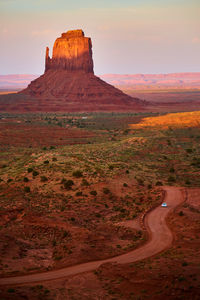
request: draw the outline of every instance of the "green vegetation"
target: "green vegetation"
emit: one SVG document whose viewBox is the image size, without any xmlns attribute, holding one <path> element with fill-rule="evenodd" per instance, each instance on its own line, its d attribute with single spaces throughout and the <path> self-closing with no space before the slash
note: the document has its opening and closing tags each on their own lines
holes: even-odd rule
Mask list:
<svg viewBox="0 0 200 300">
<path fill-rule="evenodd" d="M 105 194 L 109 194 L 110 192 L 111 191 L 107 188 L 103 188 L 103 193 Z"/>
<path fill-rule="evenodd" d="M 40 179 L 41 177 L 41 182 L 47 182 L 48 180 L 49 179 L 45 176 L 41 176 Z"/>
<path fill-rule="evenodd" d="M 33 170 L 32 175 L 35 177 L 39 175 L 39 172 L 35 170 Z"/>
<path fill-rule="evenodd" d="M 156 185 L 173 184 L 184 186 L 185 185 L 200 186 L 199 171 L 200 167 L 199 152 L 199 131 L 197 127 L 159 129 L 153 128 L 139 128 L 131 130 L 127 130 L 128 122 L 137 122 L 146 115 L 142 114 L 94 114 L 87 114 L 87 119 L 82 119 L 83 114 L 63 114 L 65 115 L 53 114 L 41 115 L 39 121 L 39 115 L 35 114 L 17 116 L 17 118 L 32 125 L 38 123 L 43 126 L 49 126 L 47 121 L 63 120 L 76 127 L 76 120 L 90 127 L 98 136 L 91 144 L 81 145 L 55 146 L 45 147 L 45 153 L 39 148 L 15 147 L 15 156 L 13 156 L 12 148 L 6 148 L 2 145 L 0 160 L 0 177 L 3 182 L 6 174 L 8 180 L 16 178 L 26 170 L 33 175 L 33 179 L 40 174 L 48 178 L 48 174 L 44 175 L 44 170 L 42 164 L 50 171 L 54 173 L 59 170 L 63 173 L 78 179 L 84 176 L 82 180 L 82 186 L 88 186 L 91 180 L 96 181 L 119 174 L 123 172 L 129 176 L 135 178 L 141 186 L 148 184 Z M 103 120 L 107 129 L 101 130 Z M 14 116 L 6 114 L 6 117 L 12 119 Z M 112 129 L 108 124 L 114 124 Z M 110 139 L 115 136 L 114 142 Z M 77 163 L 80 168 L 77 170 Z M 53 161 L 51 166 L 49 161 Z M 27 183 L 27 178 L 23 180 Z M 124 129 L 126 133 L 124 136 Z"/>
<path fill-rule="evenodd" d="M 26 193 L 30 193 L 30 187 L 26 186 L 25 185 L 24 190 Z"/>
<path fill-rule="evenodd" d="M 77 178 L 79 178 L 83 176 L 82 172 L 79 170 L 75 170 L 77 171 L 74 171 L 72 175 Z"/>
<path fill-rule="evenodd" d="M 90 144 L 67 145 L 43 147 L 17 147 L 11 148 L 0 145 L 1 149 L 0 160 L 0 173 L 1 183 L 14 181 L 18 182 L 22 176 L 24 183 L 30 181 L 30 177 L 24 175 L 27 173 L 32 173 L 34 183 L 39 173 L 42 182 L 49 182 L 43 187 L 47 192 L 48 184 L 50 189 L 52 183 L 56 180 L 56 176 L 61 178 L 67 176 L 69 181 L 65 180 L 62 184 L 65 189 L 71 189 L 73 185 L 76 186 L 76 180 L 82 177 L 81 186 L 86 187 L 95 183 L 100 182 L 104 179 L 120 175 L 121 173 L 134 180 L 141 186 L 160 186 L 166 184 L 185 186 L 200 186 L 200 164 L 199 129 L 195 127 L 177 128 L 139 128 L 133 129 L 127 128 L 130 123 L 136 123 L 146 116 L 153 116 L 153 114 L 115 114 L 93 113 L 86 115 L 88 119 L 82 119 L 84 114 L 46 114 L 41 115 L 37 114 L 21 115 L 16 116 L 7 114 L 4 115 L 8 120 L 16 118 L 21 121 L 33 125 L 50 126 L 47 122 L 51 120 L 51 126 L 56 126 L 56 122 L 59 121 L 74 127 L 78 121 L 83 126 L 98 135 L 98 138 L 90 138 Z M 124 181 L 124 187 L 129 183 Z M 110 194 L 105 189 L 104 194 Z M 103 120 L 105 126 L 102 130 Z M 115 140 L 111 139 L 115 136 Z M 57 176 L 57 172 L 61 173 Z"/>
<path fill-rule="evenodd" d="M 60 182 L 64 184 L 64 188 L 68 190 L 70 190 L 74 184 L 73 180 L 68 180 L 64 179 Z"/>
<path fill-rule="evenodd" d="M 97 194 L 97 191 L 93 190 L 89 192 L 91 193 L 90 194 L 94 196 L 98 195 Z"/>
<path fill-rule="evenodd" d="M 24 177 L 23 181 L 26 182 L 28 182 L 30 180 L 26 177 Z"/>
</svg>

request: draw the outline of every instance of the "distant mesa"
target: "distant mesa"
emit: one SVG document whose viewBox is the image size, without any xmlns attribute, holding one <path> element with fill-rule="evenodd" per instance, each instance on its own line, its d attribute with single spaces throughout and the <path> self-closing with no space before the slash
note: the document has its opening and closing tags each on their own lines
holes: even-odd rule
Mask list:
<svg viewBox="0 0 200 300">
<path fill-rule="evenodd" d="M 27 88 L 21 91 L 20 94 L 30 96 L 35 99 L 40 99 L 40 103 L 37 104 L 37 110 L 66 111 L 85 111 L 108 110 L 135 110 L 139 109 L 145 105 L 145 101 L 127 95 L 118 89 L 107 83 L 94 75 L 93 67 L 92 48 L 91 38 L 85 37 L 83 30 L 72 30 L 65 33 L 55 40 L 51 59 L 48 46 L 46 49 L 45 62 L 45 70 L 44 74 L 30 83 Z M 34 104 L 28 110 L 34 110 Z"/>
<path fill-rule="evenodd" d="M 126 90 L 135 90 L 133 91 L 144 89 L 149 90 L 158 89 L 198 89 L 199 91 L 200 85 L 200 72 L 180 73 L 158 74 L 106 74 L 101 76 L 101 78 L 111 84 Z"/>
</svg>

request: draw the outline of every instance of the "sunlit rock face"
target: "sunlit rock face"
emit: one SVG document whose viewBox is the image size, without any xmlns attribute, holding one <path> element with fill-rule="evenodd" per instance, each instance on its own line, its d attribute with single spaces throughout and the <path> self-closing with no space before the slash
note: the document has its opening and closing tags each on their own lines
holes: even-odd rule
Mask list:
<svg viewBox="0 0 200 300">
<path fill-rule="evenodd" d="M 85 36 L 83 30 L 73 30 L 62 33 L 61 37 L 57 38 L 54 44 L 53 49 L 53 54 L 51 59 L 49 56 L 49 47 L 46 48 L 46 52 L 45 71 L 47 71 L 50 69 L 57 69 L 72 71 L 83 71 L 87 73 L 93 73 L 92 47 L 91 39 Z"/>
<path fill-rule="evenodd" d="M 40 110 L 43 109 L 48 111 L 52 109 L 50 102 L 52 102 L 57 111 L 77 111 L 114 110 L 112 111 L 139 109 L 145 105 L 145 101 L 129 96 L 124 93 L 120 90 L 102 80 L 94 75 L 93 69 L 92 48 L 91 39 L 84 36 L 84 32 L 81 30 L 72 30 L 62 34 L 61 37 L 57 38 L 53 47 L 52 58 L 50 58 L 49 50 L 48 46 L 46 49 L 45 64 L 45 70 L 44 74 L 30 83 L 27 88 L 19 93 L 30 96 L 34 99 L 36 98 L 41 99 L 40 106 L 36 109 Z M 41 101 L 45 99 L 45 103 Z M 31 105 L 31 110 L 34 108 Z"/>
</svg>

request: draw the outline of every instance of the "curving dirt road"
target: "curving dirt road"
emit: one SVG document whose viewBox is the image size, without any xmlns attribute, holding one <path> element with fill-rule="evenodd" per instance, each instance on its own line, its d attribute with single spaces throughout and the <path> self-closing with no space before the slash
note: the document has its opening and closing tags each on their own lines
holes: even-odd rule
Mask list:
<svg viewBox="0 0 200 300">
<path fill-rule="evenodd" d="M 93 270 L 99 267 L 101 264 L 111 262 L 116 262 L 120 264 L 135 262 L 152 256 L 162 251 L 170 246 L 172 242 L 173 238 L 172 232 L 168 228 L 165 220 L 167 215 L 171 211 L 177 206 L 182 203 L 184 199 L 182 193 L 179 188 L 173 187 L 165 187 L 166 194 L 165 201 L 168 205 L 168 207 L 164 208 L 160 206 L 156 208 L 146 215 L 145 222 L 149 232 L 150 236 L 150 240 L 143 246 L 137 249 L 121 255 L 111 258 L 103 260 L 90 262 L 68 267 L 62 269 L 33 274 L 13 277 L 3 278 L 0 279 L 0 285 L 12 285 L 30 283 L 56 279 L 63 278 L 70 275 L 73 275 Z"/>
</svg>

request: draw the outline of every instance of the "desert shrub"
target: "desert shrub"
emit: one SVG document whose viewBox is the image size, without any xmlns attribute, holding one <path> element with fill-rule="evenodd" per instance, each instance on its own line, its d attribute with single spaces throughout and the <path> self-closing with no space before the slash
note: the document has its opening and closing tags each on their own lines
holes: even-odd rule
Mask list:
<svg viewBox="0 0 200 300">
<path fill-rule="evenodd" d="M 171 141 L 169 140 L 167 140 L 168 145 L 170 146 L 171 145 Z"/>
<path fill-rule="evenodd" d="M 127 135 L 130 131 L 130 129 L 125 129 L 123 132 L 124 135 Z"/>
<path fill-rule="evenodd" d="M 52 246 L 55 247 L 57 243 L 56 240 L 53 240 L 52 242 Z"/>
<path fill-rule="evenodd" d="M 171 172 L 169 173 L 174 173 L 175 171 L 174 167 L 171 167 L 169 171 Z"/>
<path fill-rule="evenodd" d="M 109 170 L 113 170 L 114 168 L 114 166 L 113 165 L 109 165 Z"/>
<path fill-rule="evenodd" d="M 105 194 L 109 194 L 110 192 L 111 191 L 107 188 L 103 188 L 103 193 Z"/>
<path fill-rule="evenodd" d="M 13 181 L 13 179 L 9 178 L 7 181 L 7 183 L 9 183 Z"/>
<path fill-rule="evenodd" d="M 7 166 L 8 165 L 4 164 L 0 166 L 2 168 L 6 168 Z"/>
<path fill-rule="evenodd" d="M 140 178 L 138 179 L 137 180 L 138 184 L 142 186 L 144 186 L 144 181 Z"/>
<path fill-rule="evenodd" d="M 180 276 L 179 278 L 178 276 L 178 281 L 181 282 L 186 280 L 184 276 Z"/>
<path fill-rule="evenodd" d="M 72 216 L 70 220 L 73 222 L 75 221 L 75 218 L 73 217 Z"/>
<path fill-rule="evenodd" d="M 97 191 L 93 190 L 89 192 L 91 193 L 90 194 L 94 196 L 98 195 L 97 194 Z"/>
<path fill-rule="evenodd" d="M 61 260 L 63 257 L 60 255 L 56 256 L 55 255 L 54 260 Z"/>
<path fill-rule="evenodd" d="M 44 147 L 41 149 L 46 150 L 47 150 L 47 147 Z"/>
<path fill-rule="evenodd" d="M 171 176 L 168 177 L 168 182 L 176 182 L 176 181 L 175 177 Z"/>
<path fill-rule="evenodd" d="M 100 213 L 96 213 L 95 215 L 98 219 L 99 217 L 100 219 L 101 215 Z"/>
<path fill-rule="evenodd" d="M 10 293 L 15 293 L 15 289 L 11 288 L 10 288 L 6 291 Z"/>
<path fill-rule="evenodd" d="M 184 215 L 183 211 L 180 211 L 179 214 L 179 216 L 183 216 Z"/>
<path fill-rule="evenodd" d="M 27 169 L 28 173 L 29 173 L 33 172 L 33 168 L 30 167 Z"/>
<path fill-rule="evenodd" d="M 37 287 L 36 288 L 40 290 L 42 290 L 44 286 L 40 284 L 35 286 Z"/>
<path fill-rule="evenodd" d="M 73 172 L 72 175 L 77 178 L 79 178 L 83 176 L 83 173 L 79 170 L 77 170 Z"/>
<path fill-rule="evenodd" d="M 54 157 L 53 156 L 52 161 L 57 161 L 57 159 L 58 158 Z"/>
<path fill-rule="evenodd" d="M 24 186 L 24 192 L 29 193 L 30 191 L 30 187 L 26 186 L 25 188 Z"/>
<path fill-rule="evenodd" d="M 129 174 L 129 170 L 126 170 L 126 174 Z"/>
<path fill-rule="evenodd" d="M 26 177 L 24 177 L 23 181 L 25 182 L 29 182 L 29 179 Z"/>
<path fill-rule="evenodd" d="M 71 189 L 74 184 L 75 183 L 71 180 L 66 180 L 64 183 L 64 188 L 68 190 Z"/>
<path fill-rule="evenodd" d="M 200 159 L 195 157 L 193 160 L 194 161 L 190 164 L 195 167 L 200 168 Z"/>
<path fill-rule="evenodd" d="M 193 149 L 189 148 L 190 149 L 186 149 L 187 154 L 188 153 L 192 153 L 193 151 Z"/>
<path fill-rule="evenodd" d="M 41 176 L 40 178 L 41 182 L 45 182 L 49 180 L 48 179 L 46 176 Z"/>
<path fill-rule="evenodd" d="M 34 177 L 39 175 L 39 172 L 35 170 L 32 172 L 32 174 Z"/>
<path fill-rule="evenodd" d="M 140 202 L 143 202 L 144 201 L 144 197 L 142 196 L 139 198 Z"/>
<path fill-rule="evenodd" d="M 63 238 L 68 237 L 72 236 L 71 235 L 69 231 L 64 231 L 63 234 Z"/>
<path fill-rule="evenodd" d="M 50 150 L 51 150 L 55 149 L 55 146 L 50 146 Z"/>
<path fill-rule="evenodd" d="M 129 184 L 125 183 L 124 182 L 123 187 L 128 187 L 128 185 Z"/>
<path fill-rule="evenodd" d="M 42 163 L 46 164 L 49 164 L 49 160 L 46 160 Z"/>
<path fill-rule="evenodd" d="M 186 180 L 185 183 L 185 184 L 190 185 L 191 184 L 190 180 Z"/>
<path fill-rule="evenodd" d="M 148 186 L 148 189 L 152 189 L 152 184 L 148 184 L 147 188 Z"/>
<path fill-rule="evenodd" d="M 77 191 L 79 192 L 76 192 L 76 196 L 82 196 L 83 195 L 81 191 Z"/>
<path fill-rule="evenodd" d="M 89 182 L 85 179 L 82 179 L 82 186 L 89 186 Z"/>
<path fill-rule="evenodd" d="M 156 184 L 156 186 L 162 186 L 164 184 L 160 181 L 157 181 Z"/>
<path fill-rule="evenodd" d="M 187 185 L 191 184 L 191 182 L 188 178 L 185 182 L 185 184 L 189 184 Z"/>
<path fill-rule="evenodd" d="M 64 184 L 67 180 L 64 178 L 62 178 L 61 182 L 59 183 Z"/>
<path fill-rule="evenodd" d="M 120 209 L 121 208 L 117 206 L 113 206 L 113 211 L 119 211 Z"/>
</svg>

